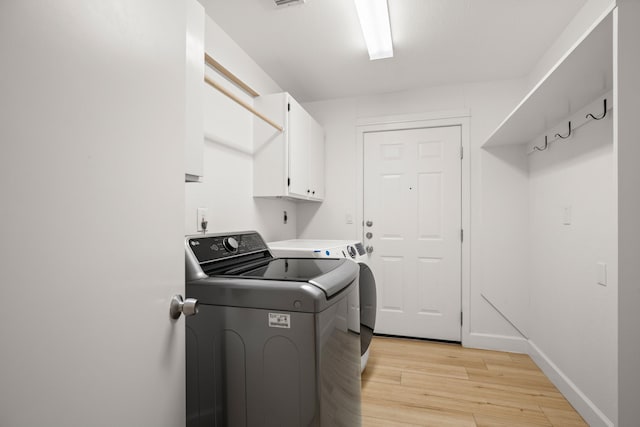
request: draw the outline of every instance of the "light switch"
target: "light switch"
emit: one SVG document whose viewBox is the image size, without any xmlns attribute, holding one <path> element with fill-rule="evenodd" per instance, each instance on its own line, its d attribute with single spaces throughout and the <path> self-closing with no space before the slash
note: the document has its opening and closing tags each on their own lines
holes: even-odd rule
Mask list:
<svg viewBox="0 0 640 427">
<path fill-rule="evenodd" d="M 606 264 L 604 263 L 598 262 L 597 265 L 597 282 L 598 284 L 603 286 L 607 286 L 607 277 Z"/>
<path fill-rule="evenodd" d="M 347 213 L 345 217 L 346 223 L 347 224 L 352 224 L 353 222 L 353 218 L 352 214 L 348 213 Z"/>
</svg>

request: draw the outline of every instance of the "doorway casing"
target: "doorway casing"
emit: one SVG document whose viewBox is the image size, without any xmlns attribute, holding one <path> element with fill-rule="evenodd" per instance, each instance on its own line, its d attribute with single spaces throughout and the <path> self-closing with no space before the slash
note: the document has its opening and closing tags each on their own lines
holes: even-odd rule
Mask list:
<svg viewBox="0 0 640 427">
<path fill-rule="evenodd" d="M 455 126 L 460 126 L 462 151 L 461 180 L 461 223 L 463 234 L 461 253 L 461 300 L 462 320 L 461 331 L 462 345 L 466 346 L 470 337 L 470 298 L 471 240 L 472 236 L 471 227 L 471 209 L 470 205 L 471 197 L 470 144 L 469 131 L 470 113 L 468 109 L 461 109 L 417 114 L 409 114 L 393 116 L 384 116 L 358 119 L 356 123 L 356 175 L 357 201 L 356 222 L 358 226 L 360 238 L 364 241 L 364 137 L 366 133 L 372 132 Z"/>
</svg>

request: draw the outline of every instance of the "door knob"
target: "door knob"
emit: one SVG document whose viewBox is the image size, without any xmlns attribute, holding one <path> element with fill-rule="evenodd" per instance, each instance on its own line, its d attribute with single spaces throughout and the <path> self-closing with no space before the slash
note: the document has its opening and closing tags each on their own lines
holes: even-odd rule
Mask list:
<svg viewBox="0 0 640 427">
<path fill-rule="evenodd" d="M 170 317 L 173 319 L 177 319 L 181 316 L 179 315 L 184 313 L 185 317 L 197 314 L 199 309 L 199 304 L 196 299 L 188 298 L 185 301 L 181 295 L 174 295 L 171 300 L 170 305 Z"/>
<path fill-rule="evenodd" d="M 367 254 L 371 254 L 372 253 L 374 249 L 373 246 L 367 246 L 366 249 Z"/>
</svg>

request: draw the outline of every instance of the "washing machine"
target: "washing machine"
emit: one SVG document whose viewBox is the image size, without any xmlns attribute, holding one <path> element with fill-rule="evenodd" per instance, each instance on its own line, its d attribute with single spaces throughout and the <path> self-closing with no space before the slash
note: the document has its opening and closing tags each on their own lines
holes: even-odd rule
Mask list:
<svg viewBox="0 0 640 427">
<path fill-rule="evenodd" d="M 376 296 L 376 285 L 374 276 L 370 268 L 367 264 L 368 256 L 362 243 L 358 241 L 344 240 L 328 240 L 294 239 L 281 241 L 269 242 L 268 245 L 274 255 L 278 257 L 330 258 L 344 258 L 354 260 L 359 265 L 359 278 L 358 295 L 354 296 L 349 304 L 350 308 L 349 313 L 351 318 L 359 319 L 354 322 L 359 325 L 358 331 L 361 341 L 361 372 L 365 369 L 370 353 L 370 346 L 375 326 L 377 297 Z"/>
<path fill-rule="evenodd" d="M 222 426 L 244 427 L 361 426 L 360 375 L 360 339 L 349 319 L 349 301 L 357 290 L 358 267 L 355 263 L 342 259 L 275 258 L 260 235 L 255 232 L 245 232 L 190 236 L 186 240 L 186 297 L 198 305 L 197 313 L 186 318 L 187 427 Z"/>
</svg>

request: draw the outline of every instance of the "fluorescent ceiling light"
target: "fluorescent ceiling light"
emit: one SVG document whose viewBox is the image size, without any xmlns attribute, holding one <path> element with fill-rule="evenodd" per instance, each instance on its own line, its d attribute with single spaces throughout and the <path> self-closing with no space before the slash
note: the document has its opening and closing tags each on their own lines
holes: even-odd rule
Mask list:
<svg viewBox="0 0 640 427">
<path fill-rule="evenodd" d="M 370 60 L 373 60 L 393 57 L 393 49 L 390 26 L 387 0 L 354 0 L 365 40 L 369 54 Z"/>
</svg>

